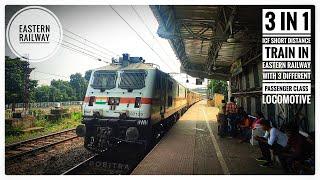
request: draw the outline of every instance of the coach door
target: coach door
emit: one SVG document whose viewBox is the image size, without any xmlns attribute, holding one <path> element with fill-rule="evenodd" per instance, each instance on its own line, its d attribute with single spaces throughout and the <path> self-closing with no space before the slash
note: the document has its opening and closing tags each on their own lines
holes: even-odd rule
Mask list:
<svg viewBox="0 0 320 180">
<path fill-rule="evenodd" d="M 160 92 L 161 106 L 160 111 L 161 117 L 163 120 L 164 116 L 165 112 L 166 112 L 167 96 L 167 81 L 166 74 L 161 72 L 160 73 L 160 86 L 161 84 Z"/>
</svg>

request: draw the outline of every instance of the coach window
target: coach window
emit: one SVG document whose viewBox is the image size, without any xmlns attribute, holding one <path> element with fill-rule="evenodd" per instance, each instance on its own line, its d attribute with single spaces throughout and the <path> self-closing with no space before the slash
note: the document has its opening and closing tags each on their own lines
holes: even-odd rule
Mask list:
<svg viewBox="0 0 320 180">
<path fill-rule="evenodd" d="M 178 83 L 177 90 L 177 95 L 175 96 L 180 97 L 179 92 L 180 85 Z"/>
<path fill-rule="evenodd" d="M 172 92 L 173 86 L 173 84 L 170 80 L 168 83 L 168 89 L 171 93 Z"/>
<path fill-rule="evenodd" d="M 160 72 L 156 71 L 156 88 L 159 89 L 161 88 L 161 76 Z"/>
<path fill-rule="evenodd" d="M 172 96 L 168 96 L 168 107 L 171 107 L 173 103 L 173 99 Z"/>
</svg>

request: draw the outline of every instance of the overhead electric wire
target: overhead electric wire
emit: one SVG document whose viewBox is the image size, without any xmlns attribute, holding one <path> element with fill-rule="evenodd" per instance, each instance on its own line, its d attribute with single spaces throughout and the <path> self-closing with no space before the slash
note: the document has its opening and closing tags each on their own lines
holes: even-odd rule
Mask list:
<svg viewBox="0 0 320 180">
<path fill-rule="evenodd" d="M 76 48 L 72 47 L 71 47 L 68 45 L 61 43 L 66 40 L 62 40 L 61 42 L 54 40 L 54 42 L 55 42 L 62 46 L 62 47 L 72 51 L 75 52 L 83 54 L 93 59 L 98 61 L 102 61 L 102 58 L 100 58 L 96 56 L 80 50 Z M 73 46 L 80 47 L 78 46 L 77 46 L 69 42 L 66 42 L 73 45 Z M 81 49 L 84 49 L 85 51 L 89 51 L 83 48 Z M 110 62 L 103 61 L 103 62 L 108 63 Z M 89 52 L 91 52 L 90 50 Z"/>
<path fill-rule="evenodd" d="M 84 48 L 74 44 L 65 40 L 60 41 L 62 42 L 55 41 L 55 42 L 60 44 L 63 48 L 65 48 L 74 52 L 80 53 L 96 60 L 101 62 L 110 63 L 101 59 L 110 59 L 106 57 Z M 89 47 L 103 53 L 111 57 L 113 56 L 105 52 L 98 49 L 72 37 L 65 34 L 63 35 L 65 36 Z M 108 50 L 101 46 L 94 43 L 68 30 L 65 30 L 81 38 L 88 42 L 89 42 L 106 50 Z M 70 78 L 68 77 L 51 73 L 49 73 L 38 71 L 33 71 L 35 72 L 49 75 L 66 78 Z M 108 51 L 117 55 L 117 54 L 109 50 Z M 43 80 L 48 79 L 50 78 L 46 78 L 44 79 L 40 79 L 38 80 Z M 69 45 L 66 45 L 65 43 L 69 44 Z M 81 50 L 78 49 L 83 49 Z M 101 58 L 98 57 L 103 57 Z M 70 44 L 71 46 L 69 46 Z"/>
<path fill-rule="evenodd" d="M 159 41 L 154 35 L 150 28 L 149 27 L 145 22 L 143 19 L 134 7 L 134 6 L 131 5 L 131 9 L 132 8 L 134 12 L 137 16 L 147 29 L 150 34 L 152 35 L 153 39 L 155 39 L 157 43 L 161 49 L 166 55 L 169 59 L 170 57 L 165 50 Z"/>
<path fill-rule="evenodd" d="M 131 30 L 133 30 L 140 39 L 154 52 L 160 59 L 164 64 L 172 70 L 173 70 L 172 67 L 167 64 L 155 50 L 147 43 L 135 29 L 121 16 L 111 5 L 110 6 L 115 13 L 129 26 Z"/>
<path fill-rule="evenodd" d="M 95 52 L 93 52 L 82 47 L 76 45 L 67 41 L 63 40 L 62 39 L 63 42 L 71 45 L 81 49 L 88 52 L 100 57 L 104 58 L 105 59 L 110 59 L 106 57 L 98 54 L 95 54 Z M 111 55 L 110 57 L 112 57 Z"/>
<path fill-rule="evenodd" d="M 63 28 L 63 30 L 69 33 L 73 34 L 73 35 L 85 40 L 86 41 L 99 47 L 109 52 L 110 53 L 114 54 L 115 55 L 120 56 L 120 55 L 111 50 L 108 49 L 104 47 L 89 40 L 83 37 L 82 36 L 75 33 L 65 28 Z"/>
<path fill-rule="evenodd" d="M 85 52 L 69 46 L 65 44 L 61 44 L 62 46 L 63 47 L 72 51 L 76 52 L 81 53 L 98 61 L 102 61 L 102 59 L 93 55 L 89 54 Z M 102 62 L 109 63 L 105 61 L 104 61 Z"/>
<path fill-rule="evenodd" d="M 94 47 L 87 44 L 86 43 L 76 39 L 68 35 L 64 34 L 64 36 L 68 38 L 78 42 L 89 47 L 98 51 L 105 54 L 106 55 L 111 56 L 111 57 L 113 56 L 109 54 Z"/>
</svg>

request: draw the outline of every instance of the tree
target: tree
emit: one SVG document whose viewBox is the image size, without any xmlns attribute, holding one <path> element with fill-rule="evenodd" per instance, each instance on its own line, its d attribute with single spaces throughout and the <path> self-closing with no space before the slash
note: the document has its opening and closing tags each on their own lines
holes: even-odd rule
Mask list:
<svg viewBox="0 0 320 180">
<path fill-rule="evenodd" d="M 77 74 L 72 74 L 70 77 L 70 81 L 65 81 L 60 79 L 56 80 L 54 79 L 50 82 L 50 86 L 45 85 L 37 87 L 34 91 L 33 94 L 33 98 L 35 102 L 46 102 L 48 101 L 52 102 L 71 101 L 82 101 L 84 98 L 88 82 L 86 81 L 84 77 L 82 77 L 80 73 L 75 73 Z"/>
<path fill-rule="evenodd" d="M 89 82 L 89 81 L 91 77 L 92 70 L 89 70 L 85 72 L 85 74 L 84 78 Z"/>
<path fill-rule="evenodd" d="M 227 81 L 219 80 L 211 80 L 209 84 L 208 85 L 209 92 L 210 91 L 214 93 L 218 93 L 222 94 L 226 97 L 228 96 L 228 88 Z M 226 99 L 228 98 L 224 98 Z"/>
<path fill-rule="evenodd" d="M 50 100 L 49 92 L 50 90 L 50 86 L 45 85 L 43 86 L 37 87 L 34 91 L 34 100 L 37 102 L 49 102 Z"/>
<path fill-rule="evenodd" d="M 48 85 L 37 86 L 37 80 L 29 80 L 29 88 L 30 102 L 67 101 L 82 101 L 84 98 L 92 70 L 86 72 L 84 77 L 79 73 L 72 74 L 70 77 L 70 81 L 57 80 L 53 79 L 48 87 Z M 14 104 L 23 102 L 24 96 L 24 91 L 26 78 L 25 77 L 29 63 L 25 61 L 22 61 L 18 58 L 12 59 L 6 56 L 5 59 L 5 104 L 13 104 L 14 108 Z"/>
<path fill-rule="evenodd" d="M 55 87 L 51 86 L 50 85 L 49 93 L 49 97 L 50 101 L 54 102 L 59 101 L 60 101 L 61 97 L 60 99 L 60 90 Z"/>
<path fill-rule="evenodd" d="M 59 97 L 62 97 L 63 100 L 68 101 L 76 100 L 78 99 L 74 98 L 76 94 L 75 92 L 77 92 L 72 87 L 68 81 L 64 81 L 59 79 L 60 80 L 52 80 L 51 82 L 51 86 L 57 88 L 55 89 L 59 89 L 61 94 L 58 94 Z"/>
<path fill-rule="evenodd" d="M 5 103 L 8 104 L 13 104 L 13 110 L 14 108 L 14 104 L 23 102 L 25 94 L 24 93 L 26 82 L 26 75 L 28 71 L 33 71 L 30 69 L 28 69 L 29 64 L 27 61 L 23 61 L 18 58 L 13 59 L 7 56 L 5 58 Z M 35 88 L 37 85 L 37 81 L 28 79 L 29 83 L 29 88 L 28 90 L 30 94 L 30 98 L 32 99 L 32 92 Z"/>
<path fill-rule="evenodd" d="M 70 83 L 71 87 L 75 90 L 76 94 L 77 101 L 78 100 L 83 100 L 85 95 L 88 83 L 85 79 L 80 73 L 75 73 L 77 74 L 72 74 L 70 77 Z"/>
<path fill-rule="evenodd" d="M 36 80 L 29 80 L 29 91 L 30 97 L 29 95 L 30 99 L 30 102 L 35 102 L 35 97 L 33 96 L 35 96 L 34 92 L 35 94 L 35 90 L 38 85 L 38 81 Z"/>
</svg>

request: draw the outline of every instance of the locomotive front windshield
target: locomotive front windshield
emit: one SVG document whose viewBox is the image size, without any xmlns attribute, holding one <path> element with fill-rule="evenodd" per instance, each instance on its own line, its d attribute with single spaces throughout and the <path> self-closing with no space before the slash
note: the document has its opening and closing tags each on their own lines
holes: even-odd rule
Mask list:
<svg viewBox="0 0 320 180">
<path fill-rule="evenodd" d="M 141 89 L 145 87 L 145 85 L 146 71 L 141 70 L 137 70 L 131 71 L 127 70 L 123 72 L 122 72 L 120 76 L 121 80 L 119 84 L 119 88 L 124 89 Z"/>
<path fill-rule="evenodd" d="M 116 85 L 117 73 L 114 71 L 96 71 L 93 76 L 94 76 L 93 83 L 91 85 L 92 88 L 97 89 L 112 89 L 116 87 Z"/>
</svg>

